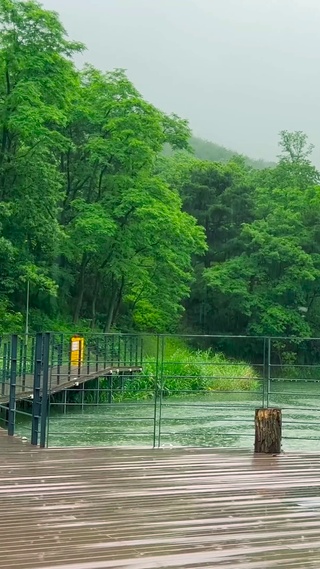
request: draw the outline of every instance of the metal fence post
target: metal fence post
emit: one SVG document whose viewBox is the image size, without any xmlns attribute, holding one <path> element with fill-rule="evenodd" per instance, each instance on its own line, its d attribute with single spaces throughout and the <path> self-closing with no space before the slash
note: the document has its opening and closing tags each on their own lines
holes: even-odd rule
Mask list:
<svg viewBox="0 0 320 569">
<path fill-rule="evenodd" d="M 99 340 L 97 336 L 96 339 L 95 345 L 96 357 L 96 363 L 95 361 L 96 367 L 96 372 L 98 372 L 99 368 L 99 350 L 100 352 Z"/>
<path fill-rule="evenodd" d="M 271 383 L 271 339 L 272 338 L 268 337 L 267 346 L 267 383 L 266 388 L 267 386 L 266 399 L 266 406 L 268 409 L 269 405 L 269 398 Z"/>
<path fill-rule="evenodd" d="M 266 408 L 266 392 L 267 372 L 267 339 L 265 336 L 263 339 L 263 348 L 262 346 L 263 351 L 263 355 L 262 374 L 262 408 Z"/>
<path fill-rule="evenodd" d="M 104 368 L 108 367 L 107 366 L 107 342 L 108 338 L 106 334 L 104 336 Z"/>
<path fill-rule="evenodd" d="M 34 367 L 35 353 L 35 338 L 33 335 L 31 342 L 31 346 L 30 363 L 30 371 L 31 375 L 34 371 Z"/>
<path fill-rule="evenodd" d="M 27 356 L 28 346 L 27 339 L 26 337 L 23 343 L 23 355 L 22 374 L 22 391 L 25 391 L 25 387 L 27 370 Z"/>
<path fill-rule="evenodd" d="M 161 445 L 162 427 L 162 413 L 163 393 L 165 381 L 164 376 L 165 349 L 166 341 L 166 336 L 161 336 L 161 358 L 160 362 L 161 364 L 159 377 L 160 381 L 159 398 L 159 405 L 158 428 L 158 438 L 157 445 L 159 449 Z"/>
<path fill-rule="evenodd" d="M 42 389 L 41 410 L 40 433 L 40 448 L 45 448 L 46 444 L 46 436 L 48 416 L 48 394 L 49 372 L 49 357 L 51 340 L 50 333 L 45 333 L 43 341 L 43 376 Z"/>
<path fill-rule="evenodd" d="M 41 387 L 42 355 L 43 335 L 38 333 L 36 337 L 35 354 L 34 379 L 33 388 L 32 420 L 31 437 L 31 445 L 37 446 L 38 442 L 39 426 L 40 417 L 41 413 L 41 402 L 40 391 Z"/>
<path fill-rule="evenodd" d="M 11 336 L 8 341 L 7 350 L 6 369 L 6 374 L 7 382 L 10 388 L 10 377 L 11 361 L 10 357 L 11 351 Z"/>
<path fill-rule="evenodd" d="M 3 360 L 2 379 L 2 387 L 1 391 L 2 395 L 5 395 L 7 379 L 7 363 L 8 351 L 8 347 L 7 342 L 5 342 L 3 348 Z"/>
<path fill-rule="evenodd" d="M 111 352 L 110 367 L 113 367 L 114 363 L 115 351 L 115 341 L 114 334 L 112 334 L 111 339 Z"/>
<path fill-rule="evenodd" d="M 160 344 L 160 340 L 159 333 L 156 338 L 156 364 L 154 384 L 154 418 L 153 441 L 153 447 L 154 449 L 157 445 L 156 446 L 157 439 L 157 414 L 159 387 L 158 383 L 159 373 L 159 364 Z M 142 366 L 142 361 L 141 364 Z"/>
<path fill-rule="evenodd" d="M 60 339 L 60 341 L 57 348 L 58 355 L 57 356 L 57 385 L 61 384 L 60 383 L 60 377 L 61 367 L 63 364 L 63 334 L 61 334 Z"/>
<path fill-rule="evenodd" d="M 77 369 L 78 377 L 82 376 L 81 375 L 82 361 L 83 354 L 82 353 L 82 342 L 79 336 L 78 345 L 78 371 Z"/>
<path fill-rule="evenodd" d="M 18 336 L 13 334 L 11 342 L 11 357 L 10 386 L 9 399 L 8 422 L 8 435 L 13 437 L 15 430 L 16 403 L 16 387 L 17 365 Z"/>
</svg>

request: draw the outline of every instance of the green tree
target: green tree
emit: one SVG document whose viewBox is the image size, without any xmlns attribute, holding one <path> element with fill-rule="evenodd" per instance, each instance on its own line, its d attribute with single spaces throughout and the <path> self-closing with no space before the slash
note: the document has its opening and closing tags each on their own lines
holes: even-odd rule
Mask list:
<svg viewBox="0 0 320 569">
<path fill-rule="evenodd" d="M 78 82 L 77 75 L 70 57 L 81 49 L 81 45 L 68 41 L 56 14 L 45 10 L 34 1 L 0 0 L 0 198 L 1 202 L 0 217 L 0 254 L 3 270 L 0 277 L 0 289 L 18 309 L 24 305 L 23 283 L 28 279 L 34 284 L 33 290 L 38 298 L 41 290 L 54 294 L 56 289 L 52 271 L 60 240 L 60 230 L 57 217 L 62 187 L 55 155 L 56 149 L 66 144 L 60 132 L 61 127 L 65 124 L 72 102 L 73 93 Z"/>
<path fill-rule="evenodd" d="M 299 131 L 295 132 L 281 131 L 279 144 L 281 151 L 278 163 L 274 168 L 262 170 L 255 175 L 255 182 L 257 187 L 284 188 L 299 188 L 303 190 L 320 183 L 320 177 L 319 173 L 311 161 L 311 155 L 313 151 L 313 145 L 309 144 L 307 135 Z"/>
<path fill-rule="evenodd" d="M 208 332 L 217 331 L 217 321 L 224 330 L 222 312 L 218 312 L 218 299 L 213 294 L 204 277 L 204 271 L 216 262 L 224 262 L 241 252 L 241 244 L 239 239 L 243 223 L 247 223 L 253 220 L 253 194 L 254 188 L 251 183 L 251 171 L 245 164 L 244 159 L 238 158 L 227 164 L 203 162 L 192 157 L 178 154 L 173 157 L 161 160 L 162 174 L 181 195 L 185 211 L 196 218 L 198 222 L 205 230 L 208 246 L 207 251 L 204 256 L 194 256 L 195 279 L 192 286 L 190 298 L 186 299 L 186 323 L 188 328 L 200 332 Z M 229 319 L 229 314 L 224 315 Z"/>
<path fill-rule="evenodd" d="M 163 329 L 176 321 L 181 309 L 181 300 L 188 294 L 191 275 L 191 254 L 204 249 L 204 236 L 194 219 L 181 211 L 181 202 L 178 194 L 154 174 L 156 158 L 166 142 L 175 147 L 187 146 L 189 131 L 186 123 L 175 116 L 167 116 L 145 101 L 121 70 L 103 74 L 88 66 L 82 74 L 80 97 L 63 135 L 70 138 L 68 148 L 61 156 L 61 172 L 64 177 L 66 190 L 61 216 L 67 238 L 61 263 L 61 285 L 65 305 L 73 303 L 74 323 L 84 316 L 95 325 L 99 321 L 106 331 L 122 317 L 123 321 L 134 321 L 140 327 Z"/>
<path fill-rule="evenodd" d="M 311 219 L 317 218 L 317 233 L 319 228 L 320 194 L 318 187 L 314 187 L 306 191 L 295 189 L 282 190 L 265 188 L 258 190 L 255 197 L 255 219 L 252 223 L 244 225 L 240 237 L 242 252 L 223 263 L 217 263 L 204 273 L 209 287 L 220 299 L 221 307 L 225 306 L 232 315 L 232 332 L 262 335 L 290 335 L 305 336 L 313 333 L 309 322 L 315 295 L 319 295 L 320 275 L 320 263 L 319 246 L 314 243 L 315 227 L 310 224 Z M 308 307 L 310 311 L 306 320 L 299 307 Z"/>
<path fill-rule="evenodd" d="M 186 302 L 187 322 L 189 328 L 208 333 L 285 335 L 290 334 L 307 335 L 319 330 L 320 319 L 319 304 L 319 191 L 317 185 L 319 174 L 309 159 L 312 148 L 303 134 L 282 132 L 280 142 L 282 153 L 276 166 L 257 173 L 247 167 L 243 159 L 236 158 L 227 165 L 208 163 L 176 156 L 162 160 L 162 174 L 175 185 L 181 194 L 185 210 L 194 216 L 205 229 L 209 248 L 204 257 L 194 258 L 195 278 L 190 297 Z M 301 310 L 301 306 L 308 309 L 307 318 Z"/>
</svg>

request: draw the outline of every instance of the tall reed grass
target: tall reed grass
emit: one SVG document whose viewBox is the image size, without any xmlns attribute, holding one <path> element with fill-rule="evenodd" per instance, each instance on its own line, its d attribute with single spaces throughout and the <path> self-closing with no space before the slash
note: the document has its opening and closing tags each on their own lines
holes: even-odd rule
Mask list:
<svg viewBox="0 0 320 569">
<path fill-rule="evenodd" d="M 116 399 L 148 399 L 154 396 L 155 388 L 165 397 L 174 396 L 202 394 L 213 392 L 256 391 L 259 385 L 259 376 L 252 366 L 242 361 L 230 360 L 220 353 L 214 353 L 210 350 L 204 351 L 194 351 L 181 343 L 172 342 L 166 349 L 163 359 L 152 355 L 146 355 L 142 373 L 126 381 L 120 390 L 115 393 Z"/>
</svg>

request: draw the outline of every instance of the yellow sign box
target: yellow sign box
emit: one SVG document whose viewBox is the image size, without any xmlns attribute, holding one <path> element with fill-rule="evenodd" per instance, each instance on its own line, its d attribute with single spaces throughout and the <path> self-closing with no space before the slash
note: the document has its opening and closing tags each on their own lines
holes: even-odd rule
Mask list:
<svg viewBox="0 0 320 569">
<path fill-rule="evenodd" d="M 84 360 L 84 338 L 77 335 L 74 335 L 71 339 L 71 365 L 74 366 L 78 366 L 82 364 Z"/>
</svg>

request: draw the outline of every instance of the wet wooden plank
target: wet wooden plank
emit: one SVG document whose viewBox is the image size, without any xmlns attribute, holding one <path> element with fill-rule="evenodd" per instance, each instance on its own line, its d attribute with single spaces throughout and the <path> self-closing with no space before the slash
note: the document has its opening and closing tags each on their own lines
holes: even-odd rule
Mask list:
<svg viewBox="0 0 320 569">
<path fill-rule="evenodd" d="M 257 569 L 320 568 L 320 455 L 306 455 L 254 456 L 249 453 L 236 453 L 231 451 L 166 449 L 156 451 L 116 449 L 53 449 L 43 451 L 26 446 L 16 439 L 10 439 L 0 431 L 1 462 L 0 467 L 0 567 L 11 569 L 86 569 L 123 568 L 130 569 L 181 568 Z"/>
</svg>

